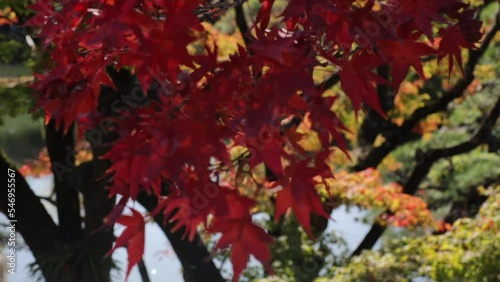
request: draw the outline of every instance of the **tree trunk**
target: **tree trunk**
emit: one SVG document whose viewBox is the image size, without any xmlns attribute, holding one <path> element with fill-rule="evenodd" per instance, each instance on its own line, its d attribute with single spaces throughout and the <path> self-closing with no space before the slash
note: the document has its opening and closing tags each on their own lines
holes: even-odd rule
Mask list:
<svg viewBox="0 0 500 282">
<path fill-rule="evenodd" d="M 198 235 L 191 242 L 182 238 L 184 231 L 183 227 L 176 232 L 171 232 L 172 224 L 168 223 L 164 225 L 165 219 L 161 213 L 154 217 L 155 222 L 160 225 L 161 228 L 167 237 L 179 259 L 183 268 L 183 277 L 186 282 L 203 282 L 207 281 L 214 282 L 223 282 L 225 281 L 213 262 L 209 253 Z M 150 212 L 156 207 L 158 202 L 156 196 L 147 194 L 143 192 L 138 195 L 138 202 Z"/>
</svg>

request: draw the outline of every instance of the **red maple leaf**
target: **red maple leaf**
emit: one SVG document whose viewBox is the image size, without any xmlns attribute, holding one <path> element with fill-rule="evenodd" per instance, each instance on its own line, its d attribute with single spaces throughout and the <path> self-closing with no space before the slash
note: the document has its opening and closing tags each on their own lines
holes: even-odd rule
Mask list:
<svg viewBox="0 0 500 282">
<path fill-rule="evenodd" d="M 291 208 L 300 223 L 308 234 L 313 237 L 310 224 L 310 219 L 311 211 L 328 218 L 329 216 L 324 210 L 321 203 L 321 200 L 315 187 L 315 183 L 312 178 L 317 175 L 317 171 L 313 168 L 307 165 L 310 160 L 307 160 L 293 163 L 284 170 L 284 179 L 274 183 L 274 187 L 281 186 L 282 189 L 278 192 L 276 201 L 275 222 Z"/>
<path fill-rule="evenodd" d="M 383 61 L 377 56 L 364 53 L 357 53 L 349 60 L 342 60 L 340 65 L 341 69 L 339 74 L 342 88 L 351 101 L 354 109 L 357 113 L 363 101 L 383 116 L 385 116 L 385 114 L 380 106 L 380 104 L 376 90 L 376 84 L 385 84 L 386 80 L 373 72 L 373 69 L 383 64 Z"/>
<path fill-rule="evenodd" d="M 409 1 L 404 5 L 400 5 L 400 3 L 395 0 L 393 4 L 389 1 L 388 5 L 395 5 L 395 9 L 400 10 L 398 14 L 399 18 L 399 23 L 402 24 L 409 21 L 413 21 L 420 32 L 426 35 L 429 39 L 433 40 L 432 21 L 446 22 L 446 18 L 440 12 L 463 1 L 455 0 L 427 1 L 428 0 L 415 0 Z"/>
<path fill-rule="evenodd" d="M 212 233 L 216 233 L 220 232 L 222 235 L 216 244 L 215 249 L 218 250 L 224 249 L 231 245 L 231 261 L 233 265 L 233 276 L 232 281 L 236 282 L 248 263 L 250 255 L 252 255 L 270 269 L 268 265 L 271 259 L 271 255 L 268 244 L 274 240 L 266 233 L 264 229 L 254 224 L 248 216 L 243 218 L 225 220 L 214 223 L 207 231 Z"/>
<path fill-rule="evenodd" d="M 375 68 L 387 64 L 395 92 L 412 67 L 424 78 L 421 57 L 438 53 L 440 59 L 449 55 L 450 72 L 454 58 L 461 64 L 460 48 L 470 48 L 480 37 L 478 21 L 474 20 L 474 11 L 458 0 L 429 1 L 423 0 L 400 1 L 388 0 L 376 6 L 374 0 L 358 2 L 353 0 L 323 1 L 294 0 L 289 3 L 274 27 L 269 27 L 274 0 L 263 0 L 250 34 L 256 34 L 248 46 L 238 46 L 237 53 L 221 59 L 219 43 L 207 40 L 206 32 L 194 10 L 203 7 L 221 4 L 197 0 L 101 0 L 57 1 L 39 0 L 31 7 L 38 13 L 26 25 L 39 27 L 42 44 L 51 60 L 44 73 L 36 76 L 37 107 L 45 110 L 46 116 L 67 127 L 76 122 L 80 129 L 99 125 L 107 111 L 98 113 L 97 102 L 103 100 L 101 87 L 120 83 L 119 100 L 111 102 L 113 127 L 117 136 L 104 156 L 111 164 L 108 172 L 112 177 L 111 193 L 134 199 L 142 191 L 152 192 L 159 197 L 159 204 L 152 214 L 163 213 L 173 224 L 175 230 L 185 226 L 187 236 L 192 240 L 201 226 L 212 232 L 222 232 L 217 248 L 232 246 L 231 256 L 237 280 L 252 254 L 266 265 L 270 260 L 268 245 L 270 238 L 262 228 L 252 223 L 250 211 L 255 208 L 257 198 L 247 198 L 246 187 L 234 187 L 228 184 L 242 167 L 230 159 L 230 149 L 235 145 L 246 146 L 251 152 L 250 169 L 264 162 L 274 173 L 277 180 L 269 185 L 281 189 L 276 196 L 275 220 L 291 209 L 307 233 L 311 234 L 311 212 L 328 217 L 316 188 L 317 182 L 333 177 L 328 162 L 333 144 L 347 152 L 347 145 L 341 133 L 347 130 L 332 106 L 336 98 L 326 95 L 314 85 L 313 75 L 320 66 L 338 66 L 341 87 L 357 112 L 364 102 L 383 116 L 375 85 L 387 82 L 374 73 Z M 139 261 L 144 249 L 144 219 L 134 209 L 131 216 L 121 214 L 125 205 L 122 201 L 108 218 L 108 225 L 116 221 L 126 227 L 113 249 L 127 245 L 129 253 L 128 275 L 132 266 Z M 306 152 L 299 143 L 303 135 L 283 122 L 290 117 L 299 117 L 310 123 L 311 133 L 318 136 L 322 146 L 319 152 Z M 437 51 L 422 41 L 423 34 L 432 40 L 436 33 L 435 23 L 439 23 L 441 42 Z M 131 75 L 125 79 L 108 76 L 122 69 Z M 162 195 L 163 181 L 170 183 L 168 196 Z M 142 98 L 141 103 L 132 102 L 129 95 Z M 369 44 L 359 42 L 363 37 Z M 239 5 L 245 1 L 232 1 Z"/>
<path fill-rule="evenodd" d="M 265 29 L 269 24 L 271 13 L 271 9 L 274 2 L 274 0 L 259 0 L 262 4 L 262 5 L 261 9 L 260 9 L 256 19 L 256 23 L 260 23 L 260 28 Z"/>
<path fill-rule="evenodd" d="M 413 67 L 418 74 L 424 79 L 426 79 L 423 70 L 421 57 L 431 55 L 436 53 L 436 51 L 424 43 L 411 41 L 411 37 L 406 40 L 394 41 L 379 41 L 378 46 L 382 54 L 391 66 L 392 88 L 393 86 L 394 91 L 398 91 L 401 82 L 405 79 L 410 67 Z"/>
<path fill-rule="evenodd" d="M 467 48 L 471 49 L 475 48 L 474 44 L 466 39 L 459 26 L 458 25 L 454 25 L 447 28 L 440 29 L 439 34 L 441 38 L 438 49 L 439 53 L 438 59 L 441 60 L 446 56 L 448 56 L 448 60 L 449 78 L 453 69 L 453 59 L 455 58 L 463 75 L 465 76 L 462 64 L 461 48 Z"/>
<path fill-rule="evenodd" d="M 125 230 L 122 233 L 116 240 L 114 247 L 109 251 L 107 255 L 110 255 L 116 248 L 127 246 L 128 259 L 128 263 L 126 275 L 126 280 L 127 280 L 131 270 L 142 258 L 144 252 L 145 232 L 145 222 L 143 216 L 137 211 L 131 208 L 132 216 L 122 215 L 117 221 L 118 224 L 125 226 Z"/>
</svg>

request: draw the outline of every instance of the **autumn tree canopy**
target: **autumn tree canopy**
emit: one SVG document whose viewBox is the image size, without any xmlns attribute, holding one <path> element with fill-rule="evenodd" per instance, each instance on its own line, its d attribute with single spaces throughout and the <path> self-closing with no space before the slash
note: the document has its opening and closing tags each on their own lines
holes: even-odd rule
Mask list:
<svg viewBox="0 0 500 282">
<path fill-rule="evenodd" d="M 377 92 L 380 85 L 393 94 L 398 91 L 412 68 L 424 82 L 428 77 L 423 68 L 423 62 L 435 57 L 448 62 L 448 76 L 457 68 L 466 82 L 471 71 L 463 67 L 462 50 L 480 48 L 482 22 L 477 19 L 477 10 L 460 0 L 428 1 L 424 0 L 406 1 L 290 0 L 278 16 L 271 14 L 275 0 L 263 0 L 254 21 L 249 25 L 244 18 L 237 21 L 243 40 L 235 52 L 223 57 L 219 52 L 219 41 L 206 41 L 207 31 L 204 21 L 212 20 L 231 8 L 240 14 L 243 1 L 159 0 L 70 0 L 60 1 L 40 0 L 30 7 L 36 14 L 24 24 L 34 30 L 46 56 L 43 70 L 36 74 L 32 85 L 36 101 L 35 109 L 42 109 L 52 132 L 64 131 L 48 149 L 49 153 L 67 144 L 72 132 L 77 131 L 77 140 L 87 139 L 93 148 L 94 157 L 102 159 L 107 174 L 94 176 L 109 181 L 99 189 L 110 197 L 121 196 L 121 200 L 108 212 L 105 223 L 95 226 L 98 231 L 117 223 L 127 227 L 111 250 L 127 245 L 129 263 L 127 274 L 141 259 L 144 249 L 145 222 L 160 215 L 173 231 L 183 229 L 186 240 L 196 239 L 200 228 L 208 234 L 221 234 L 214 249 L 230 249 L 233 268 L 233 281 L 237 281 L 252 255 L 264 265 L 268 274 L 272 274 L 270 245 L 274 241 L 268 230 L 255 222 L 252 217 L 263 204 L 271 201 L 275 223 L 291 211 L 310 238 L 316 237 L 311 227 L 312 214 L 329 219 L 330 210 L 324 204 L 337 195 L 330 188 L 335 185 L 350 188 L 350 184 L 373 178 L 373 183 L 380 180 L 368 170 L 352 179 L 342 174 L 335 175 L 333 164 L 341 151 L 349 158 L 349 148 L 344 136 L 349 130 L 334 109 L 339 96 L 324 92 L 337 82 L 350 101 L 356 118 L 361 111 L 377 113 L 375 119 L 387 119 L 387 108 Z M 68 160 L 65 152 L 52 161 L 52 170 L 59 182 L 67 182 L 76 165 L 74 160 Z M 145 193 L 158 199 L 147 218 L 124 205 L 129 199 L 138 200 Z M 376 182 L 383 192 L 367 199 L 389 208 L 395 196 L 408 191 L 398 186 L 386 186 Z M 407 226 L 405 213 L 426 205 L 422 201 L 405 201 L 405 205 L 395 207 L 388 215 L 392 221 Z M 432 221 L 431 215 L 423 212 L 415 221 Z M 303 142 L 314 139 L 318 145 L 312 151 Z M 378 165 L 376 158 L 384 158 L 383 154 L 364 156 Z M 412 131 L 417 124 L 411 121 L 401 127 Z M 324 81 L 317 82 L 317 72 L 326 73 Z M 359 170 L 370 168 L 368 160 Z M 436 150 L 435 155 L 450 153 Z"/>
<path fill-rule="evenodd" d="M 246 265 L 250 254 L 265 264 L 271 259 L 268 246 L 272 239 L 263 229 L 252 222 L 251 212 L 257 199 L 238 189 L 238 183 L 224 178 L 225 172 L 235 167 L 229 152 L 243 145 L 250 157 L 235 160 L 248 162 L 251 170 L 263 162 L 276 177 L 261 188 L 276 196 L 275 220 L 291 208 L 303 227 L 310 233 L 310 212 L 326 216 L 314 184 L 333 176 L 327 161 L 330 155 L 332 141 L 345 150 L 341 132 L 345 128 L 331 109 L 336 97 L 322 97 L 323 85 L 314 85 L 312 73 L 314 69 L 326 65 L 334 65 L 342 87 L 357 112 L 364 102 L 385 116 L 375 93 L 375 84 L 384 80 L 373 72 L 379 66 L 390 65 L 391 81 L 387 82 L 396 92 L 411 67 L 424 77 L 421 60 L 428 55 L 449 56 L 451 72 L 454 58 L 461 64 L 460 47 L 472 48 L 480 38 L 481 23 L 473 18 L 474 12 L 461 1 L 397 1 L 357 3 L 353 1 L 290 1 L 277 24 L 269 28 L 271 7 L 274 1 L 264 1 L 251 31 L 245 34 L 249 46 L 243 46 L 226 61 L 217 61 L 217 44 L 202 55 L 191 54 L 187 47 L 203 29 L 196 11 L 210 4 L 200 1 L 67 1 L 60 3 L 40 1 L 30 7 L 38 13 L 26 25 L 39 27 L 41 39 L 54 63 L 46 73 L 37 75 L 34 87 L 39 96 L 37 106 L 45 110 L 47 120 L 53 119 L 67 130 L 76 121 L 80 132 L 97 128 L 104 131 L 112 130 L 110 124 L 99 124 L 98 103 L 102 86 L 117 87 L 108 73 L 114 70 L 130 69 L 145 92 L 153 90 L 145 106 L 125 116 L 118 108 L 112 148 L 103 156 L 113 162 L 108 172 L 112 177 L 111 193 L 135 199 L 141 189 L 149 190 L 161 199 L 154 213 L 175 214 L 170 220 L 186 226 L 186 234 L 191 240 L 199 225 L 203 224 L 208 232 L 222 232 L 217 248 L 231 247 L 235 281 Z M 115 248 L 128 244 L 129 268 L 139 261 L 144 247 L 144 218 L 135 211 L 132 216 L 121 216 L 123 206 L 117 206 L 110 220 L 127 225 L 127 229 L 118 240 Z M 289 117 L 308 118 L 323 147 L 311 156 L 300 149 L 300 137 L 290 129 L 281 129 Z M 197 206 L 196 197 L 200 192 L 211 197 L 211 201 L 205 206 Z M 168 186 L 168 197 L 162 193 L 162 185 Z"/>
</svg>

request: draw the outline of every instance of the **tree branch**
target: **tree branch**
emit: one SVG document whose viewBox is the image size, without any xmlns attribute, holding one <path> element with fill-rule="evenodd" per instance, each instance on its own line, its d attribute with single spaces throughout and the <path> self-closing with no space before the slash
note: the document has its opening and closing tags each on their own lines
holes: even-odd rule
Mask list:
<svg viewBox="0 0 500 282">
<path fill-rule="evenodd" d="M 370 167 L 377 167 L 384 158 L 393 150 L 397 147 L 415 138 L 412 133 L 413 128 L 422 120 L 430 115 L 444 110 L 451 101 L 461 96 L 465 90 L 474 79 L 474 69 L 480 59 L 484 54 L 491 43 L 495 35 L 500 29 L 500 13 L 496 17 L 496 23 L 487 35 L 479 49 L 469 51 L 469 59 L 464 69 L 465 77 L 458 81 L 453 88 L 448 91 L 439 99 L 430 103 L 423 107 L 418 109 L 407 119 L 403 123 L 400 127 L 396 127 L 392 124 L 393 129 L 384 136 L 386 140 L 382 145 L 374 148 L 366 155 L 360 157 L 356 165 L 351 170 L 358 171 L 364 170 Z"/>
<path fill-rule="evenodd" d="M 144 259 L 141 259 L 138 263 L 138 267 L 142 281 L 143 282 L 149 282 L 151 281 L 148 274 L 147 268 L 145 264 Z"/>
<path fill-rule="evenodd" d="M 245 44 L 245 46 L 249 46 L 251 40 L 249 37 L 249 29 L 244 12 L 243 7 L 242 5 L 238 5 L 236 6 L 235 7 L 235 14 L 236 22 L 238 29 L 239 29 Z"/>
<path fill-rule="evenodd" d="M 211 256 L 198 235 L 197 234 L 191 242 L 182 238 L 184 233 L 184 227 L 175 232 L 171 231 L 173 224 L 169 223 L 167 219 L 167 225 L 164 225 L 165 220 L 163 214 L 160 213 L 154 217 L 155 222 L 159 225 L 162 230 L 167 237 L 182 265 L 183 269 L 183 275 L 185 282 L 202 282 L 206 281 L 217 282 L 221 282 L 225 281 L 217 268 L 213 262 Z M 138 202 L 150 212 L 154 210 L 158 203 L 156 196 L 147 194 L 146 192 L 141 192 L 138 196 Z"/>
<path fill-rule="evenodd" d="M 41 200 L 43 200 L 51 204 L 56 207 L 57 205 L 56 201 L 55 201 L 50 197 L 45 197 L 39 196 L 37 197 Z"/>
<path fill-rule="evenodd" d="M 326 90 L 332 87 L 340 81 L 340 76 L 337 74 L 333 74 L 326 80 L 318 86 L 325 90 Z"/>
<path fill-rule="evenodd" d="M 105 279 L 109 279 L 109 272 L 112 266 L 112 261 L 110 256 L 105 256 L 108 251 L 112 248 L 115 238 L 113 232 L 113 228 L 99 228 L 103 226 L 105 217 L 112 211 L 115 206 L 115 197 L 109 197 L 109 191 L 107 187 L 110 181 L 110 177 L 104 177 L 107 170 L 111 164 L 109 160 L 100 159 L 109 150 L 111 142 L 117 138 L 117 133 L 109 130 L 103 126 L 100 128 L 96 128 L 90 131 L 85 132 L 85 136 L 92 146 L 93 160 L 82 164 L 75 169 L 71 176 L 79 186 L 81 192 L 83 196 L 83 203 L 85 210 L 85 235 L 87 239 L 85 242 L 85 248 L 92 251 L 95 257 L 101 260 L 101 270 L 102 275 L 108 275 Z M 131 92 L 137 90 L 134 86 L 134 77 L 126 70 L 115 71 L 109 68 L 108 73 L 116 86 L 117 90 L 107 87 L 102 87 L 99 99 L 98 110 L 105 119 L 117 114 L 112 107 L 113 102 L 120 101 L 121 95 L 130 95 Z M 105 124 L 102 119 L 100 124 Z"/>
<path fill-rule="evenodd" d="M 487 187 L 496 183 L 498 183 L 499 179 L 491 179 L 484 179 L 481 183 L 481 185 L 475 185 L 467 188 L 467 190 L 461 195 L 460 199 L 453 201 L 449 212 L 444 218 L 444 223 L 452 224 L 460 218 L 469 217 L 475 216 L 478 212 L 481 206 L 487 198 L 486 196 L 480 194 L 477 187 L 482 186 Z M 437 231 L 433 234 L 441 234 L 445 232 L 441 231 Z"/>
<path fill-rule="evenodd" d="M 487 139 L 500 114 L 500 97 L 499 97 L 489 115 L 483 122 L 480 127 L 472 137 L 467 141 L 455 146 L 447 148 L 433 149 L 425 153 L 417 151 L 415 156 L 418 162 L 409 178 L 406 181 L 403 186 L 403 192 L 411 195 L 416 192 L 420 184 L 427 175 L 434 162 L 442 158 L 450 157 L 468 152 L 472 150 L 481 144 L 487 141 Z M 370 230 L 361 243 L 351 255 L 351 257 L 358 255 L 365 249 L 371 249 L 386 229 L 386 227 L 379 224 L 375 223 Z"/>
<path fill-rule="evenodd" d="M 15 226 L 15 231 L 20 233 L 37 261 L 41 261 L 61 246 L 60 238 L 58 228 L 38 198 L 31 189 L 26 181 L 13 164 L 8 161 L 4 154 L 0 151 L 0 169 L 5 176 L 9 169 L 15 171 L 15 218 L 16 222 L 11 223 Z M 10 207 L 8 205 L 7 189 L 4 189 L 3 194 L 0 198 L 0 208 L 1 212 L 7 215 Z M 45 277 L 50 270 L 41 266 L 41 272 Z"/>
<path fill-rule="evenodd" d="M 366 117 L 363 121 L 359 130 L 358 137 L 358 144 L 361 148 L 370 147 L 375 140 L 378 134 L 384 131 L 385 127 L 390 126 L 391 123 L 384 119 L 379 113 L 372 109 L 368 109 L 367 112 Z M 377 95 L 381 105 L 381 107 L 384 112 L 388 112 L 394 105 L 394 96 L 395 94 L 391 86 L 387 85 L 377 84 Z M 390 67 L 388 65 L 377 68 L 378 75 L 386 79 L 390 78 L 389 77 L 389 73 Z"/>
<path fill-rule="evenodd" d="M 51 167 L 54 177 L 54 183 L 59 223 L 59 227 L 65 243 L 72 243 L 80 240 L 83 234 L 81 226 L 80 207 L 78 192 L 74 187 L 69 180 L 67 172 L 71 172 L 75 166 L 74 151 L 75 139 L 73 134 L 74 130 L 74 125 L 70 126 L 67 135 L 62 128 L 56 128 L 56 121 L 51 119 L 45 127 L 46 135 L 46 144 L 51 163 Z"/>
</svg>

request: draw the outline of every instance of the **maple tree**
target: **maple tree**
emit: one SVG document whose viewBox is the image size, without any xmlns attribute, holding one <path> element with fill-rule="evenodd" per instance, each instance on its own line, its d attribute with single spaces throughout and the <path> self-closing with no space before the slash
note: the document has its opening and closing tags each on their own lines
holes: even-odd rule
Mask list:
<svg viewBox="0 0 500 282">
<path fill-rule="evenodd" d="M 473 48 L 481 39 L 481 22 L 475 18 L 474 10 L 462 1 L 450 0 L 430 3 L 426 1 L 289 1 L 280 16 L 272 15 L 273 1 L 264 0 L 251 27 L 238 24 L 243 36 L 232 52 L 222 55 L 219 49 L 222 42 L 205 40 L 209 30 L 202 20 L 216 16 L 228 9 L 240 9 L 244 1 L 229 2 L 137 0 L 117 1 L 110 0 L 60 1 L 39 0 L 31 7 L 37 14 L 24 24 L 36 29 L 44 51 L 51 58 L 44 72 L 36 74 L 33 85 L 38 109 L 43 109 L 49 129 L 58 136 L 47 150 L 49 155 L 59 146 L 73 142 L 71 132 L 78 129 L 78 140 L 87 139 L 93 148 L 94 158 L 101 160 L 106 172 L 104 184 L 99 186 L 105 195 L 122 197 L 118 204 L 111 203 L 105 225 L 121 224 L 127 226 L 112 249 L 127 246 L 129 258 L 128 274 L 133 266 L 140 261 L 144 247 L 144 217 L 132 209 L 132 215 L 123 214 L 126 200 L 154 197 L 156 203 L 149 209 L 151 218 L 161 218 L 173 231 L 182 230 L 187 240 L 196 240 L 200 226 L 208 234 L 221 234 L 215 249 L 230 248 L 234 282 L 238 279 L 253 254 L 272 274 L 270 245 L 273 240 L 268 231 L 252 219 L 257 208 L 271 200 L 275 223 L 291 210 L 308 235 L 315 237 L 311 225 L 312 213 L 328 219 L 329 215 L 324 198 L 334 199 L 347 193 L 368 193 L 358 204 L 388 208 L 387 221 L 403 226 L 433 221 L 423 202 L 409 195 L 408 188 L 369 182 L 371 177 L 378 178 L 377 173 L 364 167 L 358 175 L 335 174 L 332 162 L 338 151 L 348 154 L 348 144 L 343 135 L 350 133 L 335 107 L 341 97 L 325 91 L 338 81 L 357 117 L 362 109 L 387 120 L 387 111 L 378 92 L 380 85 L 395 93 L 399 91 L 412 67 L 424 82 L 426 78 L 422 61 L 430 57 L 447 58 L 450 77 L 456 60 L 466 80 L 471 74 L 462 70 L 461 48 Z M 61 176 L 63 184 L 77 163 L 63 154 L 50 159 L 53 173 Z M 315 82 L 315 73 L 325 68 L 331 71 L 324 81 Z M 411 219 L 417 205 L 425 212 Z M 312 150 L 303 142 L 307 140 L 316 144 Z M 200 195 L 211 200 L 200 205 Z M 381 75 L 382 68 L 388 68 L 387 75 Z M 64 163 L 63 167 L 54 165 L 56 160 Z"/>
</svg>

